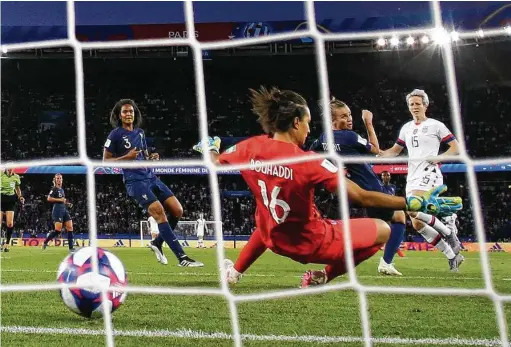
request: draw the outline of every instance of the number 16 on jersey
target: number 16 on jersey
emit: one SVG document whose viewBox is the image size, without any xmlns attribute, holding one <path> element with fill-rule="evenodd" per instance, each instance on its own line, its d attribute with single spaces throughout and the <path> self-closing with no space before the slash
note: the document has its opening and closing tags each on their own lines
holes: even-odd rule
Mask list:
<svg viewBox="0 0 511 347">
<path fill-rule="evenodd" d="M 285 201 L 277 198 L 280 191 L 282 187 L 276 186 L 274 187 L 271 193 L 271 199 L 269 202 L 268 197 L 266 184 L 263 180 L 258 180 L 258 184 L 261 189 L 261 193 L 263 200 L 264 205 L 268 208 L 274 220 L 279 224 L 283 223 L 286 219 L 290 211 L 290 205 Z M 280 206 L 283 211 L 283 215 L 280 217 L 277 215 L 276 206 Z"/>
</svg>

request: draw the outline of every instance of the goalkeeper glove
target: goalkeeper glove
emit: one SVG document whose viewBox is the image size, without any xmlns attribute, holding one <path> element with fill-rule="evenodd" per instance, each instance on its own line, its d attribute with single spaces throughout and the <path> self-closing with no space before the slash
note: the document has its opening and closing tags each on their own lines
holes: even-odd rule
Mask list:
<svg viewBox="0 0 511 347">
<path fill-rule="evenodd" d="M 208 141 L 207 146 L 209 151 L 212 151 L 216 153 L 219 153 L 221 143 L 221 139 L 217 136 L 213 137 L 208 137 Z M 193 146 L 193 150 L 198 151 L 196 152 L 202 153 L 202 141 L 200 141 L 195 145 Z"/>
<path fill-rule="evenodd" d="M 462 209 L 462 199 L 459 197 L 440 197 L 438 196 L 448 190 L 446 184 L 432 189 L 427 192 L 422 196 L 413 196 L 407 197 L 407 211 L 422 212 L 429 214 L 447 216 Z"/>
</svg>

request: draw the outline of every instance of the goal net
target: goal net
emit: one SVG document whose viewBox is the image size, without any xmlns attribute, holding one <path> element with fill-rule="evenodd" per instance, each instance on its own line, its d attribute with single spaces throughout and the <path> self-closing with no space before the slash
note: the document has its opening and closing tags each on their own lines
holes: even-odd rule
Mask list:
<svg viewBox="0 0 511 347">
<path fill-rule="evenodd" d="M 194 221 L 179 221 L 177 226 L 174 230 L 174 232 L 179 239 L 183 241 L 192 240 L 197 240 L 197 234 L 196 227 L 197 223 Z M 141 246 L 146 246 L 149 241 L 151 241 L 152 237 L 149 221 L 145 220 L 141 220 L 139 224 L 140 228 L 140 234 Z M 205 240 L 214 239 L 215 225 L 215 221 L 205 221 L 204 238 Z"/>
<path fill-rule="evenodd" d="M 439 1 L 431 2 L 432 25 L 411 30 L 402 29 L 374 32 L 325 33 L 318 30 L 315 14 L 315 2 L 304 1 L 307 26 L 306 30 L 274 35 L 221 42 L 199 42 L 194 34 L 184 38 L 108 42 L 79 42 L 75 30 L 75 2 L 67 1 L 68 39 L 22 44 L 2 45 L 2 52 L 65 46 L 73 47 L 76 72 L 76 97 L 80 162 L 87 167 L 87 201 L 89 205 L 89 236 L 93 247 L 97 247 L 97 229 L 94 167 L 105 165 L 100 161 L 93 161 L 87 156 L 83 64 L 82 53 L 93 49 L 184 46 L 191 47 L 195 72 L 200 137 L 203 141 L 203 151 L 207 152 L 207 140 L 209 136 L 208 130 L 204 70 L 202 52 L 210 50 L 247 45 L 255 45 L 272 41 L 276 42 L 306 38 L 314 41 L 323 115 L 322 124 L 329 150 L 326 154 L 316 155 L 314 159 L 332 158 L 340 168 L 347 163 L 397 163 L 404 159 L 357 157 L 344 158 L 336 154 L 331 129 L 332 120 L 329 103 L 330 93 L 328 82 L 326 40 L 349 42 L 349 47 L 356 40 L 381 40 L 397 44 L 410 35 L 426 35 L 439 43 L 438 48 L 442 52 L 453 129 L 460 144 L 461 155 L 457 157 L 442 157 L 443 161 L 462 161 L 466 166 L 477 237 L 481 252 L 480 256 L 485 286 L 481 289 L 474 289 L 454 287 L 447 288 L 372 286 L 362 284 L 356 276 L 349 232 L 344 232 L 344 239 L 347 270 L 347 282 L 325 286 L 310 290 L 291 290 L 239 295 L 233 295 L 228 287 L 224 269 L 221 270 L 220 289 L 193 288 L 187 289 L 180 287 L 171 288 L 130 286 L 125 290 L 137 293 L 188 295 L 219 295 L 227 301 L 232 327 L 232 334 L 227 337 L 233 340 L 236 347 L 243 346 L 242 340 L 251 336 L 241 334 L 238 306 L 247 302 L 297 296 L 307 294 L 349 289 L 357 292 L 362 329 L 362 338 L 357 341 L 368 347 L 372 346 L 375 340 L 372 335 L 368 307 L 368 294 L 378 293 L 457 296 L 477 295 L 491 300 L 494 305 L 499 333 L 502 346 L 509 346 L 509 340 L 503 306 L 511 297 L 502 295 L 495 291 L 486 249 L 484 245 L 485 238 L 481 208 L 478 196 L 478 188 L 474 166 L 485 164 L 508 164 L 509 158 L 478 161 L 470 158 L 466 150 L 456 80 L 451 37 L 443 21 Z M 220 171 L 250 169 L 250 165 L 241 165 L 219 169 L 207 155 L 200 160 L 165 160 L 143 163 L 148 167 L 193 167 L 201 164 L 208 168 L 214 220 L 222 221 L 218 175 Z M 339 199 L 345 226 L 349 230 L 346 182 L 343 173 L 339 170 Z M 33 291 L 59 289 L 57 285 L 2 284 L 1 291 Z M 217 243 L 217 263 L 222 264 L 224 260 L 224 247 L 221 229 L 208 222 Z M 187 33 L 195 33 L 193 1 L 184 1 L 184 8 Z M 62 165 L 76 162 L 77 158 L 16 162 L 18 166 L 51 164 Z M 107 347 L 114 346 L 114 332 L 111 317 L 109 313 L 104 318 L 104 330 Z M 194 237 L 194 222 L 181 221 L 176 231 L 184 237 Z M 140 237 L 143 243 L 149 240 L 150 231 L 146 222 L 140 222 Z M 483 33 L 477 30 L 456 33 L 459 38 L 481 38 Z M 274 165 L 304 162 L 313 157 L 283 159 L 273 162 Z M 508 35 L 504 29 L 484 30 L 484 38 Z M 132 168 L 141 163 L 115 161 L 109 166 L 117 168 Z M 271 196 L 270 207 L 281 201 Z M 429 339 L 422 339 L 420 345 L 430 345 Z M 218 264 L 208 264 L 211 269 Z M 430 156 L 421 160 L 433 160 Z M 351 341 L 339 339 L 339 343 Z M 408 345 L 402 341 L 397 345 Z M 446 326 L 452 323 L 446 319 Z M 324 342 L 331 341 L 325 336 Z M 215 333 L 216 337 L 224 333 Z M 185 336 L 197 337 L 189 334 Z"/>
</svg>

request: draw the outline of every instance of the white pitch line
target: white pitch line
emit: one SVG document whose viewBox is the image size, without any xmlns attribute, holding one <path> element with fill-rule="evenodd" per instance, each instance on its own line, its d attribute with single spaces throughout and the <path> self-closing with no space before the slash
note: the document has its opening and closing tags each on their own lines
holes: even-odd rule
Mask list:
<svg viewBox="0 0 511 347">
<path fill-rule="evenodd" d="M 423 276 L 406 276 L 406 275 L 399 277 L 389 277 L 381 275 L 359 275 L 358 278 L 376 278 L 383 279 L 387 278 L 392 279 L 392 278 L 402 280 L 413 280 L 417 279 L 424 280 L 454 280 L 458 281 L 463 280 L 482 280 L 484 277 L 460 277 L 455 274 L 451 277 Z M 165 275 L 190 276 L 218 277 L 219 273 L 184 272 L 183 272 L 127 272 L 128 275 L 137 275 L 146 276 Z M 2 269 L 1 272 L 17 272 L 40 273 L 56 273 L 56 271 L 44 270 L 20 269 Z M 274 277 L 301 278 L 301 275 L 285 275 L 263 274 L 244 274 L 244 277 Z M 502 278 L 503 281 L 510 281 L 511 278 Z M 345 275 L 344 275 L 338 278 L 345 278 Z M 498 278 L 493 280 L 499 280 Z"/>
<path fill-rule="evenodd" d="M 380 337 L 371 337 L 373 343 L 383 344 L 406 345 L 447 345 L 470 346 L 501 346 L 501 342 L 498 338 L 490 339 L 462 338 L 416 338 Z M 196 331 L 188 329 L 180 329 L 176 330 L 113 330 L 114 336 L 131 337 L 169 337 L 191 339 L 232 340 L 232 335 L 224 332 L 212 332 Z M 331 343 L 355 343 L 364 341 L 362 337 L 348 336 L 282 335 L 269 335 L 241 334 L 242 340 L 262 341 L 302 342 L 330 344 Z M 103 336 L 105 330 L 97 329 L 71 328 L 51 328 L 35 327 L 13 326 L 0 327 L 0 331 L 8 333 L 35 334 L 72 335 Z"/>
</svg>

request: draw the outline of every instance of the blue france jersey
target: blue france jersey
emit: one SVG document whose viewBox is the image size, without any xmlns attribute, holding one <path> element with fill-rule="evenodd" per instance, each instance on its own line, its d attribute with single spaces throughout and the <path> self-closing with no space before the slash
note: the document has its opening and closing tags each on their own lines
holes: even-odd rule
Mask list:
<svg viewBox="0 0 511 347">
<path fill-rule="evenodd" d="M 135 160 L 140 161 L 146 160 L 144 153 L 147 149 L 147 145 L 144 132 L 139 128 L 135 128 L 132 132 L 121 127 L 118 127 L 111 131 L 104 145 L 105 149 L 113 154 L 114 157 L 122 157 L 135 147 L 138 151 L 143 150 L 137 156 Z M 125 168 L 123 171 L 124 181 L 126 182 L 150 179 L 155 177 L 152 171 L 148 168 L 141 168 L 131 169 Z"/>
<path fill-rule="evenodd" d="M 371 144 L 355 132 L 350 130 L 333 130 L 334 143 L 336 152 L 343 156 L 357 156 L 370 154 Z M 365 190 L 382 192 L 382 183 L 373 171 L 371 166 L 368 164 L 346 164 L 347 177 Z M 310 149 L 314 151 L 327 151 L 327 145 L 326 136 L 323 132 L 318 139 L 313 144 Z"/>
<path fill-rule="evenodd" d="M 388 185 L 383 184 L 382 186 L 383 192 L 384 193 L 391 195 L 395 195 L 396 193 L 396 186 L 392 184 L 388 184 Z"/>
<path fill-rule="evenodd" d="M 53 187 L 48 195 L 53 198 L 65 198 L 65 193 L 63 188 Z M 64 211 L 66 210 L 66 206 L 64 203 L 60 202 L 55 202 L 57 203 L 53 203 L 53 212 L 57 212 Z"/>
</svg>

